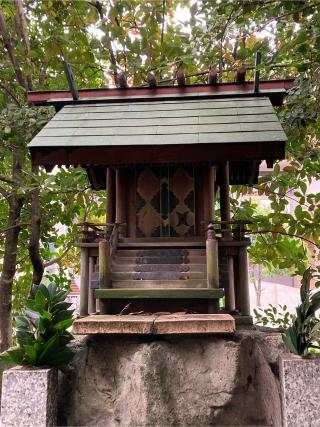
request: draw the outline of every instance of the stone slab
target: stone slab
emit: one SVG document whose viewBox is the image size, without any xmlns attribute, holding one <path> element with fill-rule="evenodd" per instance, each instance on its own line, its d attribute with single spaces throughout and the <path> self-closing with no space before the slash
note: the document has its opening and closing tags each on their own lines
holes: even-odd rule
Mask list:
<svg viewBox="0 0 320 427">
<path fill-rule="evenodd" d="M 58 374 L 57 369 L 16 367 L 4 371 L 3 376 L 1 402 L 1 427 L 36 427 L 55 426 L 57 423 L 57 403 L 58 381 Z"/>
<path fill-rule="evenodd" d="M 320 356 L 302 358 L 291 354 L 284 354 L 280 359 L 280 373 L 281 393 L 282 405 L 283 427 L 315 427 L 320 425 L 320 406 L 319 402 L 320 386 Z"/>
<path fill-rule="evenodd" d="M 151 315 L 93 315 L 75 320 L 73 328 L 73 333 L 78 334 L 140 334 L 149 335 L 184 334 L 231 334 L 235 332 L 235 321 L 232 316 L 225 314 L 155 314 Z"/>
</svg>

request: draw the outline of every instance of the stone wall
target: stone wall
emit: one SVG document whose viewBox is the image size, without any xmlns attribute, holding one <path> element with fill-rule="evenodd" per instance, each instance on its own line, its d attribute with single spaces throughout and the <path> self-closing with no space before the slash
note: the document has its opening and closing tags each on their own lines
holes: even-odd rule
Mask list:
<svg viewBox="0 0 320 427">
<path fill-rule="evenodd" d="M 200 337 L 134 338 L 98 336 L 83 337 L 74 344 L 77 351 L 76 357 L 65 373 L 60 376 L 59 425 L 104 426 L 277 426 L 281 425 L 281 412 L 280 389 L 278 377 L 278 357 L 283 351 L 280 333 L 265 333 L 254 330 L 241 330 L 232 338 L 212 337 Z"/>
</svg>

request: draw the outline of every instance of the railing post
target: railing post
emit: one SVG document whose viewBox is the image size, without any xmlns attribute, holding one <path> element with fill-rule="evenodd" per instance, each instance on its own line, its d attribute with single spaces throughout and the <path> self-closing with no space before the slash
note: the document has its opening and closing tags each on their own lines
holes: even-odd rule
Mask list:
<svg viewBox="0 0 320 427">
<path fill-rule="evenodd" d="M 230 190 L 229 167 L 229 162 L 223 163 L 223 180 L 220 186 L 220 193 L 221 215 L 221 220 L 226 222 L 225 227 L 224 225 L 225 230 L 222 234 L 222 240 L 231 241 L 232 239 L 232 234 L 230 222 L 231 221 L 230 206 Z M 227 310 L 231 312 L 235 310 L 235 300 L 234 277 L 234 261 L 232 255 L 227 255 L 228 273 L 228 286 L 225 290 L 225 306 Z"/>
<path fill-rule="evenodd" d="M 96 312 L 96 302 L 94 298 L 94 293 L 92 287 L 91 289 L 92 278 L 93 280 L 94 266 L 94 258 L 93 256 L 89 256 L 89 280 L 88 299 L 88 310 L 89 314 L 91 314 Z"/>
<path fill-rule="evenodd" d="M 88 301 L 89 279 L 89 249 L 85 247 L 81 247 L 80 262 L 80 316 L 84 316 L 88 315 Z"/>
<path fill-rule="evenodd" d="M 215 233 L 214 229 L 213 224 L 209 224 L 207 232 L 206 247 L 206 252 L 207 274 L 207 284 L 208 288 L 219 288 L 219 277 L 218 254 L 218 243 L 215 237 Z M 209 302 L 209 312 L 213 313 L 218 311 L 218 302 L 215 300 Z"/>
<path fill-rule="evenodd" d="M 111 288 L 111 267 L 110 246 L 108 240 L 101 240 L 99 243 L 99 288 L 102 289 Z M 106 314 L 109 310 L 109 302 L 101 299 L 99 301 L 100 310 L 100 314 Z"/>
<path fill-rule="evenodd" d="M 240 310 L 241 314 L 245 316 L 250 316 L 250 303 L 249 286 L 248 263 L 247 247 L 245 246 L 239 248 L 238 268 L 239 270 L 239 287 L 238 287 L 240 295 L 240 305 L 241 303 Z"/>
</svg>

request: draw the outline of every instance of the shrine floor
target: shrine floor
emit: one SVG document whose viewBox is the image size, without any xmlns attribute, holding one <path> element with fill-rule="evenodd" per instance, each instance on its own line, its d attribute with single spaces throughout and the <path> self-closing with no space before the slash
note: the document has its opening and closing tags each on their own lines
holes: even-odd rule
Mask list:
<svg viewBox="0 0 320 427">
<path fill-rule="evenodd" d="M 194 334 L 233 334 L 235 331 L 235 320 L 230 314 L 184 314 L 176 313 L 173 314 L 129 315 L 92 315 L 77 319 L 74 324 L 73 329 L 73 334 L 132 334 L 149 335 Z"/>
</svg>

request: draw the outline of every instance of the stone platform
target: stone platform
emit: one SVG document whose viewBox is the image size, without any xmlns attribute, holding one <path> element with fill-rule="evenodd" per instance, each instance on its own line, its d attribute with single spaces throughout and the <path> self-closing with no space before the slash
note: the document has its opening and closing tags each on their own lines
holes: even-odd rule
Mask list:
<svg viewBox="0 0 320 427">
<path fill-rule="evenodd" d="M 235 334 L 177 335 L 91 335 L 78 337 L 70 344 L 77 355 L 60 376 L 58 422 L 58 426 L 158 427 L 259 426 L 282 426 L 281 413 L 280 386 L 278 375 L 278 357 L 284 350 L 280 333 L 261 332 L 253 327 L 239 327 Z"/>
<path fill-rule="evenodd" d="M 235 321 L 233 317 L 227 314 L 154 314 L 150 315 L 91 315 L 87 317 L 80 318 L 75 321 L 73 328 L 73 333 L 78 334 L 119 334 L 160 335 L 183 334 L 233 334 L 235 331 Z"/>
</svg>

